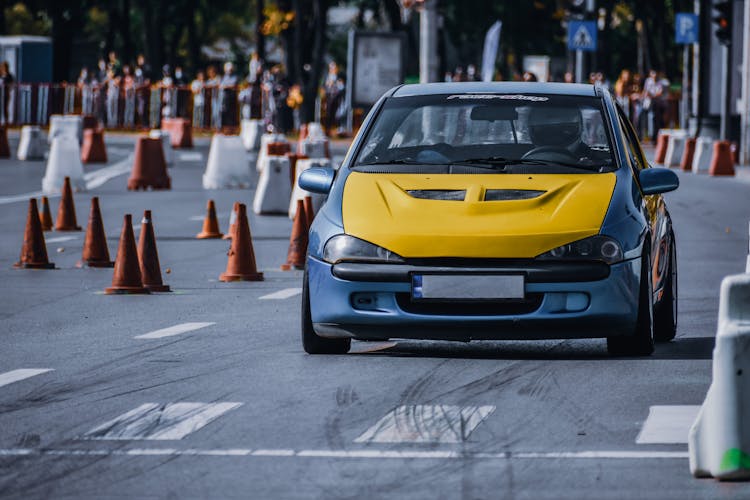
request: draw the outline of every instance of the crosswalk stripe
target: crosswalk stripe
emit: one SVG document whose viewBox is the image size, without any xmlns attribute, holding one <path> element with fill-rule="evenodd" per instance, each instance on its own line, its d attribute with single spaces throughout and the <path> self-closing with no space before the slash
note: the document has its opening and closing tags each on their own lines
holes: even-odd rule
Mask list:
<svg viewBox="0 0 750 500">
<path fill-rule="evenodd" d="M 136 408 L 87 432 L 82 438 L 97 440 L 178 440 L 200 429 L 223 414 L 239 407 L 242 403 L 234 402 L 212 403 L 185 402 L 167 404 L 147 403 Z"/>
<path fill-rule="evenodd" d="M 213 322 L 191 322 L 187 323 L 184 323 L 161 329 L 149 332 L 148 333 L 136 336 L 133 338 L 140 339 L 155 339 L 177 335 L 188 332 L 207 327 L 216 324 Z"/>
<path fill-rule="evenodd" d="M 475 428 L 497 408 L 493 406 L 468 406 L 464 407 L 447 405 L 415 405 L 413 406 L 399 406 L 387 414 L 354 441 L 358 443 L 460 443 L 466 441 Z"/>
<path fill-rule="evenodd" d="M 259 297 L 260 300 L 278 300 L 285 299 L 301 294 L 303 288 L 288 288 L 270 294 Z"/>
<path fill-rule="evenodd" d="M 0 374 L 0 387 L 48 372 L 53 371 L 53 369 L 18 369 Z"/>
<path fill-rule="evenodd" d="M 690 428 L 697 417 L 700 406 L 696 405 L 657 405 L 650 407 L 648 416 L 636 440 L 636 444 L 684 444 L 688 442 L 688 436 Z"/>
</svg>

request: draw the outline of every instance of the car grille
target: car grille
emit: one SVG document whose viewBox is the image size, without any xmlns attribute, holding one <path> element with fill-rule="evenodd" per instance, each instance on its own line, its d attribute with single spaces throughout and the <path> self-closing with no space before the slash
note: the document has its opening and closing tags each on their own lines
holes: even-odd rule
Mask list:
<svg viewBox="0 0 750 500">
<path fill-rule="evenodd" d="M 515 301 L 451 302 L 432 302 L 412 301 L 410 293 L 396 293 L 396 300 L 400 309 L 410 314 L 454 316 L 504 316 L 528 314 L 537 310 L 541 305 L 544 294 L 528 294 L 524 300 Z"/>
</svg>

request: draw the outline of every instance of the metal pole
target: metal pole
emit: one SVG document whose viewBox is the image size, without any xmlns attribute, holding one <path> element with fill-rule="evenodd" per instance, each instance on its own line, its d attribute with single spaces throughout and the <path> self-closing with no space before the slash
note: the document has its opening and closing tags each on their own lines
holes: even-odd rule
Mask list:
<svg viewBox="0 0 750 500">
<path fill-rule="evenodd" d="M 682 88 L 681 111 L 681 117 L 680 124 L 682 129 L 687 129 L 688 125 L 689 102 L 690 98 L 689 79 L 689 74 L 690 44 L 685 44 L 683 50 L 683 71 Z"/>
<path fill-rule="evenodd" d="M 750 164 L 750 0 L 745 0 L 744 8 L 743 25 L 744 32 L 742 36 L 744 40 L 743 45 L 742 82 L 741 100 L 742 104 L 742 109 L 740 113 L 742 124 L 742 131 L 740 144 L 741 156 L 741 163 L 744 165 Z"/>
<path fill-rule="evenodd" d="M 420 15 L 420 83 L 436 82 L 438 65 L 437 54 L 437 0 L 425 0 Z"/>
<path fill-rule="evenodd" d="M 720 130 L 720 140 L 725 141 L 728 137 L 728 133 L 730 117 L 730 67 L 730 46 L 726 45 L 722 45 L 721 54 L 722 54 L 721 89 L 721 107 Z"/>
<path fill-rule="evenodd" d="M 583 83 L 583 50 L 575 50 L 575 75 L 576 83 Z"/>
</svg>

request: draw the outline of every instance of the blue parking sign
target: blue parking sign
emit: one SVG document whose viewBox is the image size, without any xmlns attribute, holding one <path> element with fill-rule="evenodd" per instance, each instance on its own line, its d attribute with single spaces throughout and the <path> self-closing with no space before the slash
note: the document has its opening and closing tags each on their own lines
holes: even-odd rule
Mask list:
<svg viewBox="0 0 750 500">
<path fill-rule="evenodd" d="M 595 21 L 578 21 L 572 20 L 568 22 L 568 50 L 595 51 L 597 47 L 597 27 Z"/>
<path fill-rule="evenodd" d="M 698 42 L 698 31 L 699 27 L 697 15 L 692 13 L 677 13 L 675 21 L 675 42 L 678 44 L 692 44 Z"/>
</svg>

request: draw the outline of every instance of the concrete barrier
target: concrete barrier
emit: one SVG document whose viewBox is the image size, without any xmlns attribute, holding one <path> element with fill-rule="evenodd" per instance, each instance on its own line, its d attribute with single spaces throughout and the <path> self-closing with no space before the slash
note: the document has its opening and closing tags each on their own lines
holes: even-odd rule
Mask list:
<svg viewBox="0 0 750 500">
<path fill-rule="evenodd" d="M 149 133 L 149 137 L 153 139 L 160 139 L 162 144 L 162 148 L 164 153 L 164 158 L 167 166 L 173 165 L 174 161 L 174 151 L 171 144 L 171 136 L 169 132 L 165 130 L 157 129 L 152 129 Z"/>
<path fill-rule="evenodd" d="M 44 153 L 46 149 L 43 133 L 38 126 L 27 125 L 22 127 L 19 144 L 17 152 L 17 158 L 20 160 L 39 160 L 44 159 Z"/>
<path fill-rule="evenodd" d="M 256 119 L 250 119 L 248 120 L 242 120 L 241 125 L 240 137 L 242 138 L 243 145 L 247 151 L 258 151 L 261 144 L 261 140 L 264 130 L 263 121 Z"/>
<path fill-rule="evenodd" d="M 713 153 L 713 139 L 709 137 L 702 137 L 697 137 L 695 153 L 693 157 L 692 172 L 696 174 L 704 173 L 708 173 L 710 168 L 711 160 Z"/>
<path fill-rule="evenodd" d="M 287 142 L 286 138 L 283 134 L 269 133 L 261 135 L 260 141 L 259 152 L 256 163 L 256 171 L 261 172 L 266 163 L 266 158 L 268 155 L 268 144 L 273 143 L 278 143 Z"/>
<path fill-rule="evenodd" d="M 76 191 L 84 191 L 86 187 L 83 175 L 83 165 L 81 159 L 80 147 L 77 140 L 74 136 L 63 134 L 53 138 L 47 163 L 45 174 L 42 180 L 42 191 L 49 194 L 61 192 L 66 177 L 70 177 L 71 187 Z"/>
<path fill-rule="evenodd" d="M 266 165 L 261 171 L 253 203 L 253 209 L 256 214 L 287 213 L 291 194 L 291 189 L 289 178 L 290 160 L 285 156 L 267 156 Z"/>
<path fill-rule="evenodd" d="M 712 477 L 723 480 L 750 479 L 750 380 L 750 273 L 725 277 L 721 285 L 718 326 L 713 357 L 712 382 L 705 400 L 689 433 L 689 449 L 690 471 L 696 477 Z"/>
<path fill-rule="evenodd" d="M 240 187 L 247 188 L 250 184 L 250 166 L 245 149 L 239 136 L 229 136 L 215 133 L 211 141 L 206 170 L 203 176 L 203 189 L 216 189 Z"/>
<path fill-rule="evenodd" d="M 298 159 L 296 165 L 296 173 L 291 196 L 288 213 L 289 218 L 293 220 L 296 214 L 297 204 L 297 200 L 304 200 L 305 196 L 311 196 L 314 211 L 317 212 L 325 199 L 325 195 L 317 193 L 312 193 L 302 189 L 298 184 L 300 174 L 305 170 L 315 167 L 326 167 L 331 168 L 331 161 L 325 158 L 318 158 L 316 159 Z"/>
<path fill-rule="evenodd" d="M 48 143 L 51 144 L 54 138 L 59 135 L 69 135 L 75 137 L 78 141 L 80 146 L 83 139 L 83 117 L 80 115 L 50 115 L 50 124 L 48 138 Z"/>
<path fill-rule="evenodd" d="M 668 140 L 664 162 L 664 166 L 670 168 L 679 166 L 684 152 L 687 137 L 687 133 L 682 130 L 674 131 L 668 136 L 667 142 Z"/>
</svg>

